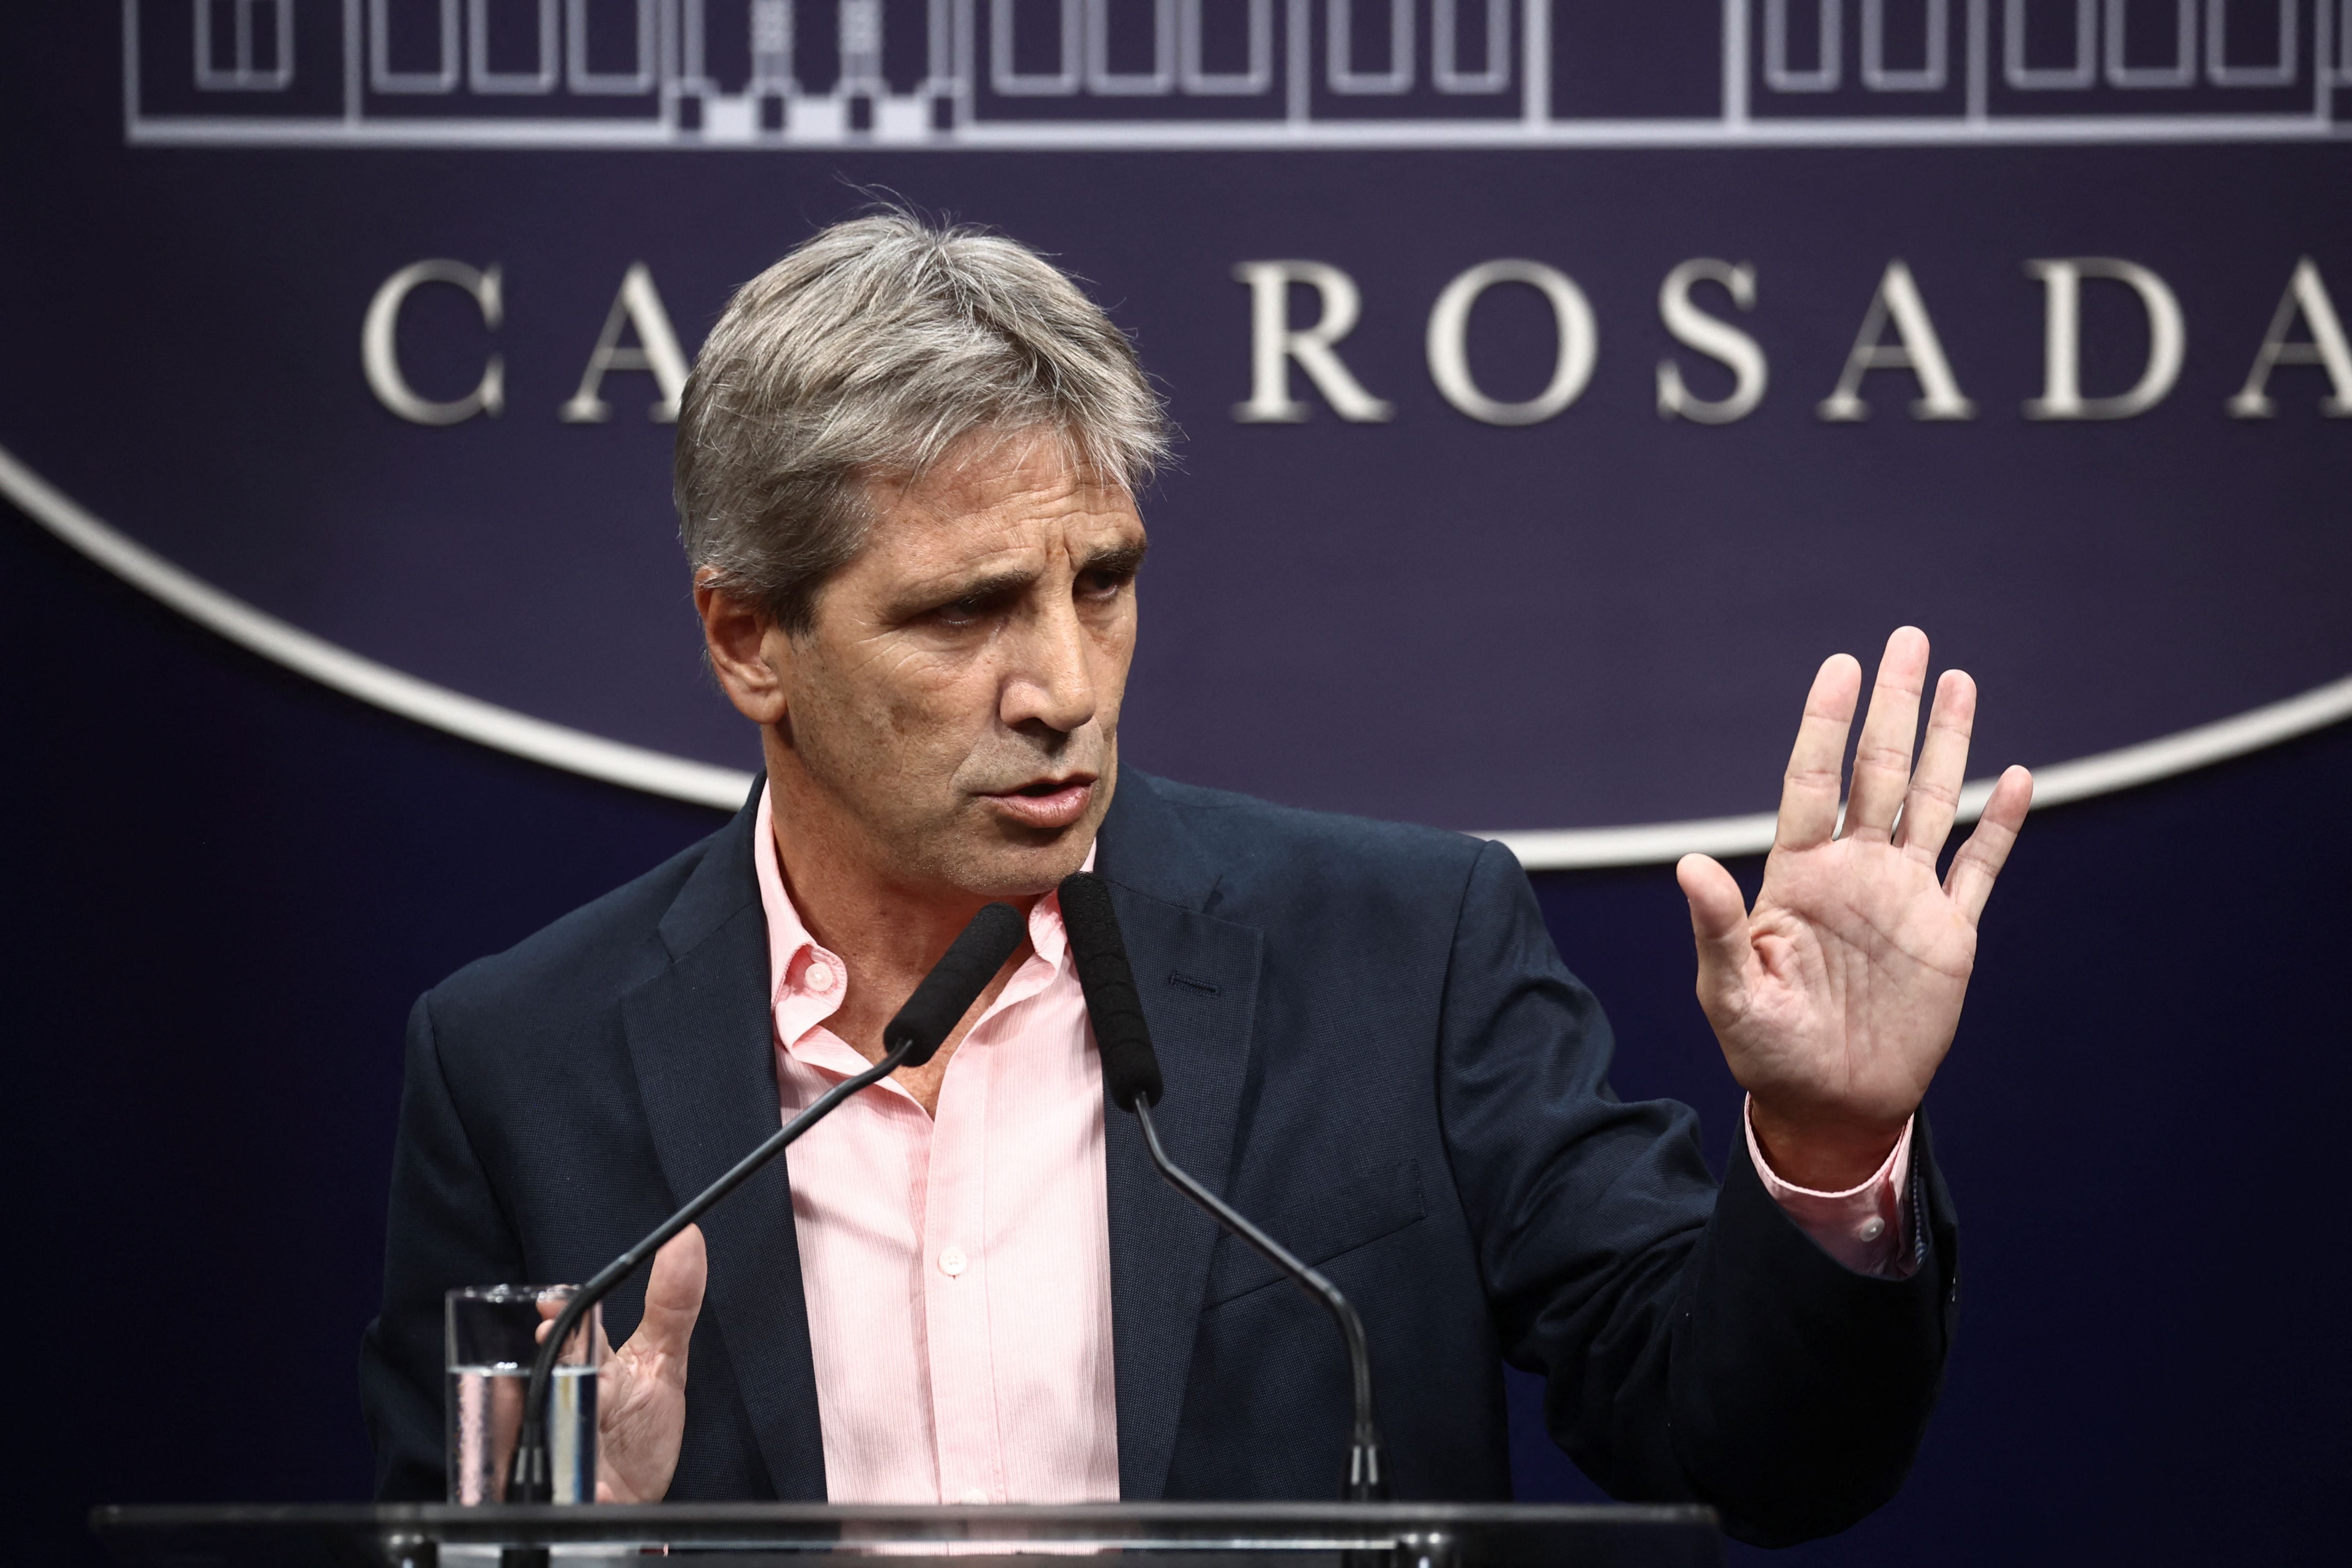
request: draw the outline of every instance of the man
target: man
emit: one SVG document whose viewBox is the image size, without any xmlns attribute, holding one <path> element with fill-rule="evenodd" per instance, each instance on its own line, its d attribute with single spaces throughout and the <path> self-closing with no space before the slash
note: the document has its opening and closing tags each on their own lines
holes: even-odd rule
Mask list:
<svg viewBox="0 0 2352 1568">
<path fill-rule="evenodd" d="M 1508 1493 L 1501 1361 L 1543 1372 L 1551 1432 L 1589 1475 L 1621 1498 L 1706 1500 L 1748 1540 L 1787 1542 L 1845 1527 L 1899 1485 L 1936 1394 L 1956 1308 L 1955 1226 L 1916 1109 L 1956 1028 L 1981 907 L 2027 807 L 2031 780 L 2011 769 L 1939 882 L 1974 711 L 1967 677 L 1943 677 L 1913 772 L 1927 639 L 1898 630 L 1880 667 L 1841 825 L 1841 759 L 1860 692 L 1855 661 L 1829 659 L 1808 698 L 1756 907 L 1713 860 L 1685 860 L 1703 1005 L 1750 1101 L 1718 1194 L 1686 1108 L 1613 1099 L 1605 1020 L 1555 953 L 1522 872 L 1500 847 L 1453 835 L 1307 814 L 1121 771 L 1116 742 L 1147 537 L 1133 497 L 1164 445 L 1162 417 L 1125 338 L 1066 278 L 1011 241 L 882 215 L 824 232 L 737 295 L 698 359 L 679 426 L 677 494 L 711 669 L 761 737 L 766 777 L 731 825 L 661 868 L 428 993 L 413 1014 L 383 1314 L 367 1334 L 362 1376 L 386 1497 L 441 1493 L 440 1294 L 462 1283 L 583 1279 L 828 1087 L 879 1058 L 881 1026 L 981 904 L 1004 899 L 1026 911 L 1028 938 L 932 1062 L 857 1096 L 614 1296 L 602 1382 L 600 1496 L 971 1501 L 1337 1497 L 1349 1397 L 1340 1341 L 1323 1313 L 1160 1184 L 1102 1086 L 1052 889 L 1086 865 L 1109 881 L 1169 1085 L 1159 1120 L 1173 1155 L 1346 1289 L 1365 1320 L 1396 1495 L 1475 1499 Z"/>
</svg>

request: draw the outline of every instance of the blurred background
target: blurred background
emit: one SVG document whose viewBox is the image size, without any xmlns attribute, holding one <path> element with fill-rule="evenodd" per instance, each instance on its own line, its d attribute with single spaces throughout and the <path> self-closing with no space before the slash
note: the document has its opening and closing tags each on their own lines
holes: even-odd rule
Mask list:
<svg viewBox="0 0 2352 1568">
<path fill-rule="evenodd" d="M 10 1518 L 43 1561 L 98 1562 L 80 1519 L 93 1502 L 360 1498 L 369 1483 L 352 1364 L 376 1292 L 403 1019 L 416 993 L 711 831 L 742 793 L 756 745 L 702 676 L 667 488 L 677 380 L 731 289 L 820 226 L 885 196 L 1012 233 L 1079 275 L 1136 340 L 1186 439 L 1144 507 L 1155 544 L 1124 743 L 1137 766 L 1293 803 L 1505 835 L 1528 866 L 1562 952 L 1615 1017 L 1620 1092 L 1696 1103 L 1718 1160 L 1736 1130 L 1736 1093 L 1696 1006 L 1674 855 L 1711 847 L 1752 882 L 1798 702 L 1818 660 L 1915 622 L 1984 689 L 1974 774 L 2033 764 L 2045 799 L 1995 898 L 1962 1034 L 1928 1103 L 1963 1217 L 1968 1294 L 1945 1402 L 1904 1495 L 1807 1563 L 2315 1555 L 2341 1531 L 2321 1504 L 2347 1450 L 2347 1264 L 2326 1227 L 2344 1066 L 2352 754 L 2352 0 L 133 0 L 17 7 L 0 59 L 0 594 L 15 1073 L 4 1148 L 26 1260 L 11 1307 L 22 1427 Z M 1533 1379 L 1511 1373 L 1521 1497 L 1597 1497 L 1539 1431 Z"/>
</svg>

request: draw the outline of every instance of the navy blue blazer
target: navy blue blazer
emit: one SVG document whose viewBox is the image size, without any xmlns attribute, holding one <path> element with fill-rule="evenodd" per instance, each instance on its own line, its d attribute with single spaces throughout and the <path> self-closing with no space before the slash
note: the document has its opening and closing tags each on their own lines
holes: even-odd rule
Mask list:
<svg viewBox="0 0 2352 1568">
<path fill-rule="evenodd" d="M 1330 1276 L 1365 1320 L 1394 1492 L 1403 1499 L 1496 1500 L 1509 1494 L 1502 1362 L 1543 1373 L 1550 1432 L 1591 1479 L 1621 1499 L 1706 1500 L 1746 1540 L 1783 1543 L 1843 1528 L 1891 1496 L 1907 1469 L 1937 1393 L 1956 1311 L 1955 1227 L 1923 1127 L 1915 1143 L 1916 1275 L 1900 1282 L 1854 1275 L 1817 1248 L 1764 1193 L 1738 1139 L 1720 1191 L 1702 1160 L 1695 1113 L 1675 1102 L 1620 1103 L 1607 1084 L 1612 1037 L 1598 1004 L 1561 963 L 1518 864 L 1500 847 L 1449 833 L 1307 813 L 1125 771 L 1100 836 L 1097 869 L 1110 885 L 1168 1085 L 1158 1120 L 1172 1157 Z M 392 1192 L 384 1304 L 362 1344 L 362 1386 L 385 1498 L 438 1498 L 444 1490 L 441 1294 L 454 1285 L 584 1279 L 774 1130 L 777 1117 L 766 940 L 748 806 L 725 828 L 653 871 L 432 990 L 414 1009 Z M 1351 1402 L 1341 1340 L 1326 1314 L 1156 1177 L 1132 1117 L 1108 1110 L 1106 1152 L 1120 1486 L 1125 1499 L 1336 1499 Z M 675 1499 L 824 1499 L 825 1471 L 785 1163 L 778 1160 L 706 1218 L 710 1287 L 696 1334 Z M 615 1343 L 642 1314 L 642 1277 L 606 1304 Z"/>
</svg>

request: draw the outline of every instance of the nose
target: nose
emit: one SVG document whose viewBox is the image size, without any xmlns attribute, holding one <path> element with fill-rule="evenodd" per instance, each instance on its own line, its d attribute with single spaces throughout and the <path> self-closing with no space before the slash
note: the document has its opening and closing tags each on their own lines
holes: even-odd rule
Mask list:
<svg viewBox="0 0 2352 1568">
<path fill-rule="evenodd" d="M 1009 673 L 1003 689 L 1002 716 L 1008 728 L 1033 732 L 1041 728 L 1068 735 L 1094 719 L 1098 702 L 1088 637 L 1073 604 L 1065 598 L 1027 619 L 1014 643 Z"/>
</svg>

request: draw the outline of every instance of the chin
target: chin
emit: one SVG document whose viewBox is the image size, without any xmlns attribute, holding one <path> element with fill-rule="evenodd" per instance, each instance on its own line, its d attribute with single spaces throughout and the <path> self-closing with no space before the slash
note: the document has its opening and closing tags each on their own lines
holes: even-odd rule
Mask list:
<svg viewBox="0 0 2352 1568">
<path fill-rule="evenodd" d="M 1031 898 L 1053 891 L 1064 878 L 1084 866 L 1098 823 L 1088 818 L 1050 833 L 1010 829 L 1003 823 L 965 824 L 946 856 L 931 858 L 941 879 L 976 898 L 1015 900 Z"/>
<path fill-rule="evenodd" d="M 1074 827 L 1062 835 L 1059 843 L 1022 848 L 1003 847 L 975 857 L 955 880 L 973 894 L 992 899 L 1015 899 L 1039 896 L 1053 891 L 1066 877 L 1083 867 L 1093 834 Z"/>
<path fill-rule="evenodd" d="M 972 896 L 987 899 L 1027 899 L 1048 893 L 1085 864 L 1108 810 L 1109 791 L 1099 786 L 1078 819 L 1053 827 L 1022 823 L 990 805 L 991 796 L 967 797 L 960 809 L 929 837 L 930 853 L 922 856 L 940 879 Z"/>
</svg>

